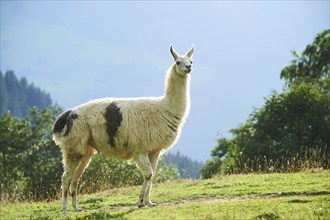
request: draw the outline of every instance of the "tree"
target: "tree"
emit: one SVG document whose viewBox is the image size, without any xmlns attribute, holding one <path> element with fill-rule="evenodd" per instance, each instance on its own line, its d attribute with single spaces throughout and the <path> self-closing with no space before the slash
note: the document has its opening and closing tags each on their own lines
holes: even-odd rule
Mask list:
<svg viewBox="0 0 330 220">
<path fill-rule="evenodd" d="M 30 85 L 24 77 L 19 80 L 16 77 L 13 71 L 7 71 L 4 76 L 0 73 L 0 116 L 4 114 L 6 111 L 10 111 L 12 115 L 19 117 L 23 117 L 27 115 L 27 107 L 38 107 L 39 109 L 43 109 L 48 106 L 52 105 L 52 101 L 49 94 L 39 88 L 34 86 L 32 82 Z"/>
<path fill-rule="evenodd" d="M 330 30 L 324 30 L 319 33 L 314 40 L 312 44 L 308 45 L 299 57 L 298 53 L 295 51 L 292 52 L 294 57 L 290 64 L 282 70 L 281 74 L 281 78 L 285 79 L 287 87 L 289 88 L 295 84 L 299 84 L 308 83 L 315 84 L 321 87 L 325 91 L 330 91 L 330 63 L 329 59 L 330 55 Z"/>
<path fill-rule="evenodd" d="M 193 160 L 187 156 L 183 155 L 178 151 L 174 154 L 169 152 L 165 154 L 164 155 L 164 161 L 168 164 L 174 164 L 177 168 L 180 174 L 181 178 L 187 178 L 198 179 L 200 176 L 200 169 L 202 168 L 203 164 L 204 163 Z"/>
<path fill-rule="evenodd" d="M 8 104 L 8 95 L 7 88 L 4 76 L 2 74 L 0 70 L 0 115 L 2 115 L 6 112 Z"/>
<path fill-rule="evenodd" d="M 13 71 L 7 71 L 4 77 L 7 90 L 8 98 L 8 110 L 9 110 L 19 117 L 21 117 L 23 116 L 23 112 L 21 106 L 23 102 L 25 101 L 21 99 L 25 96 L 21 96 L 20 93 L 21 92 L 19 83 Z"/>
<path fill-rule="evenodd" d="M 294 50 L 293 54 L 295 58 L 289 65 L 282 70 L 281 77 L 286 80 L 286 87 L 283 93 L 278 94 L 274 93 L 267 98 L 263 107 L 254 111 L 246 122 L 231 130 L 234 139 L 220 139 L 217 146 L 211 153 L 212 158 L 203 169 L 203 176 L 208 177 L 212 174 L 217 173 L 236 173 L 256 171 L 260 171 L 264 172 L 268 170 L 276 171 L 289 169 L 296 170 L 301 166 L 302 161 L 308 159 L 309 156 L 317 152 L 320 160 L 317 166 L 329 167 L 330 143 L 330 69 L 330 31 L 326 30 L 319 33 L 312 44 L 307 46 L 301 57 Z"/>
</svg>

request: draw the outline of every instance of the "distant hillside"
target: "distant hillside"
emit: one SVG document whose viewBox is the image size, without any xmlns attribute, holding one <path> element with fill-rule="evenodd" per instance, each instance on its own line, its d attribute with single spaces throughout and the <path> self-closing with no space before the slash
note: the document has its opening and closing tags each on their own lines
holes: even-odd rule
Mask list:
<svg viewBox="0 0 330 220">
<path fill-rule="evenodd" d="M 49 94 L 37 87 L 33 83 L 29 84 L 26 78 L 23 77 L 19 80 L 15 75 L 13 71 L 7 71 L 4 75 L 0 70 L 0 116 L 2 116 L 5 112 L 10 111 L 12 115 L 19 117 L 24 117 L 27 112 L 27 108 L 35 106 L 42 109 L 52 104 L 52 101 Z"/>
<path fill-rule="evenodd" d="M 200 178 L 200 171 L 204 165 L 203 162 L 196 161 L 185 155 L 183 155 L 178 151 L 177 150 L 176 154 L 168 152 L 164 154 L 164 159 L 167 164 L 173 164 L 177 166 L 179 172 L 181 177 L 187 179 L 191 178 L 192 179 L 196 179 Z"/>
</svg>

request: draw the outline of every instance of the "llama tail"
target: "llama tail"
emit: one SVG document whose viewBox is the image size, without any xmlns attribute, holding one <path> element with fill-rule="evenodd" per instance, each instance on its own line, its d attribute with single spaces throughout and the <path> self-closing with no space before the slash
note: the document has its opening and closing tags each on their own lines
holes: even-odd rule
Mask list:
<svg viewBox="0 0 330 220">
<path fill-rule="evenodd" d="M 71 129 L 73 126 L 73 120 L 78 118 L 78 115 L 71 109 L 68 110 L 59 115 L 57 119 L 53 125 L 52 129 L 53 135 L 53 140 L 54 140 L 56 144 L 60 144 L 62 142 L 61 139 L 65 138 L 70 133 Z M 64 131 L 65 129 L 65 133 Z"/>
<path fill-rule="evenodd" d="M 52 130 L 54 135 L 56 134 L 60 134 L 64 128 L 67 124 L 69 120 L 68 120 L 70 115 L 72 111 L 73 110 L 68 110 L 59 115 L 57 119 L 53 125 Z"/>
</svg>

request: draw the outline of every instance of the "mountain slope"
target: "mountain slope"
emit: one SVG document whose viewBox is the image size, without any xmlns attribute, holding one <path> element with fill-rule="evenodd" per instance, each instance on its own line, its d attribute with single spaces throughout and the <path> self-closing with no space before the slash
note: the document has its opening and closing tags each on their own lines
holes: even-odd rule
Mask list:
<svg viewBox="0 0 330 220">
<path fill-rule="evenodd" d="M 19 81 L 13 71 L 8 71 L 3 75 L 0 70 L 0 116 L 2 116 L 5 112 L 9 110 L 12 115 L 19 117 L 24 117 L 27 113 L 27 108 L 35 106 L 42 109 L 52 104 L 52 101 L 49 94 L 37 87 L 32 83 L 28 83 L 27 79 L 23 77 Z"/>
</svg>

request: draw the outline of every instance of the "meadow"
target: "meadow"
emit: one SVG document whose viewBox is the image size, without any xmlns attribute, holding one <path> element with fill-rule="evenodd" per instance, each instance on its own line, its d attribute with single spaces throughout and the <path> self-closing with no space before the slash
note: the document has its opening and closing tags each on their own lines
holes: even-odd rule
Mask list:
<svg viewBox="0 0 330 220">
<path fill-rule="evenodd" d="M 79 203 L 83 211 L 75 213 L 70 205 L 68 214 L 62 214 L 61 201 L 57 200 L 45 202 L 26 202 L 2 204 L 0 210 L 0 219 L 330 219 L 330 170 L 317 170 L 313 171 L 293 173 L 253 174 L 218 176 L 204 180 L 178 180 L 155 184 L 152 195 L 153 200 L 159 206 L 138 208 L 135 203 L 141 186 L 114 188 L 99 193 L 79 195 Z"/>
</svg>

